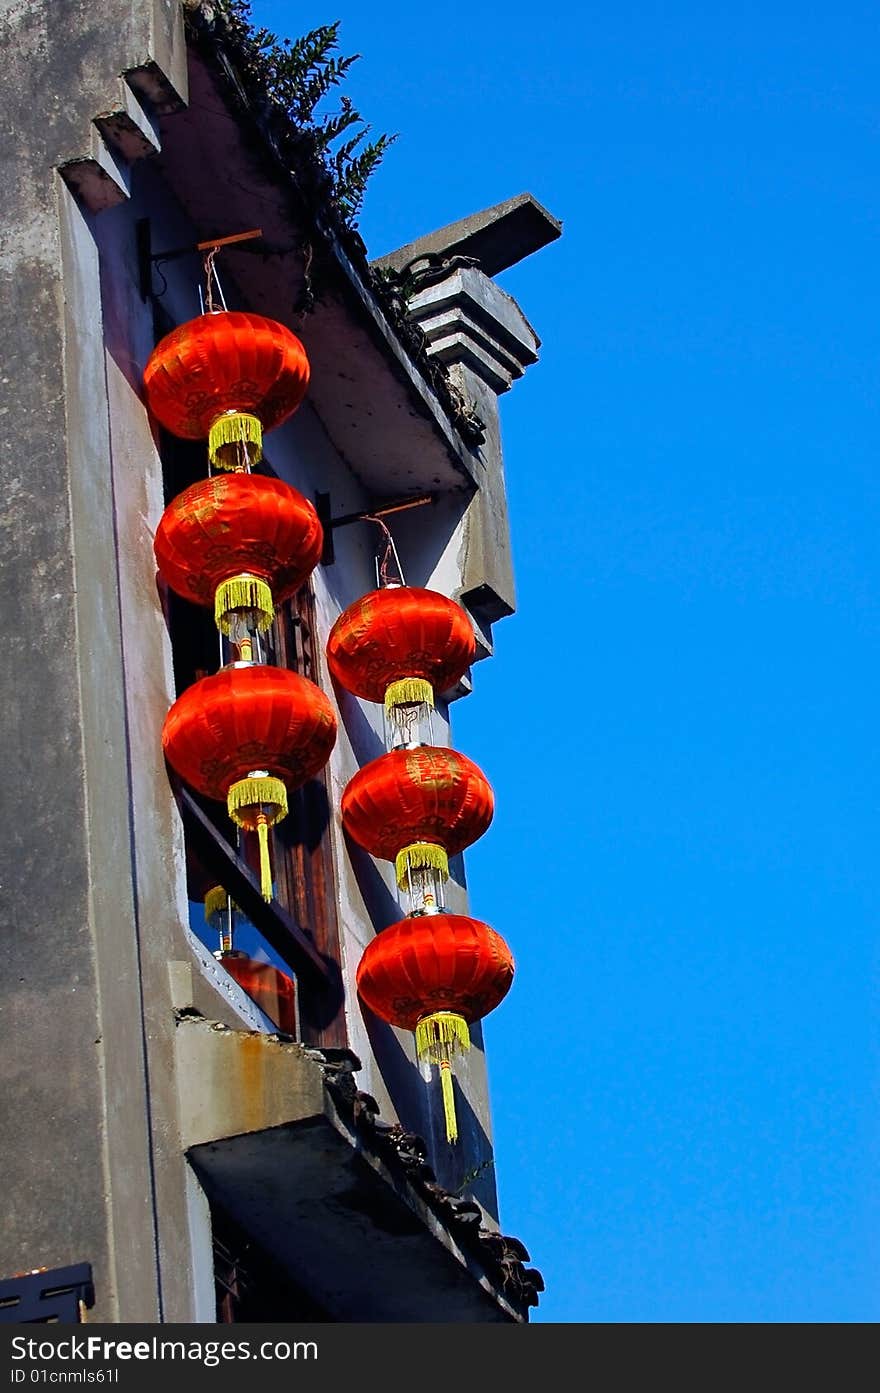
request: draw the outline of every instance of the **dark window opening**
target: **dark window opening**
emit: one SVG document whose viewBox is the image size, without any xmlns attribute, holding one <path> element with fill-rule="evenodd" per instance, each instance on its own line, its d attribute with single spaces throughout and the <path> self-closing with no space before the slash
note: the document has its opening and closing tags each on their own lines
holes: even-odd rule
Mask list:
<svg viewBox="0 0 880 1393">
<path fill-rule="evenodd" d="M 218 1323 L 301 1322 L 329 1322 L 333 1320 L 311 1295 L 291 1279 L 261 1247 L 223 1211 L 212 1206 L 212 1216 L 216 1317 Z"/>
</svg>

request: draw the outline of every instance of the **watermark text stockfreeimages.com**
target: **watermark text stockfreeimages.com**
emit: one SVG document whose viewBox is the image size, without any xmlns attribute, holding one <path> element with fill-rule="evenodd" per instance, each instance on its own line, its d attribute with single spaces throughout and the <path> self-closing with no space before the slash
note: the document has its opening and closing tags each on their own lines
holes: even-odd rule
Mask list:
<svg viewBox="0 0 880 1393">
<path fill-rule="evenodd" d="M 44 1378 L 45 1370 L 26 1367 L 37 1361 L 84 1361 L 88 1363 L 109 1364 L 121 1361 L 194 1361 L 211 1368 L 225 1362 L 248 1360 L 283 1361 L 318 1359 L 318 1347 L 315 1341 L 269 1340 L 257 1343 L 246 1340 L 230 1341 L 199 1341 L 167 1340 L 156 1336 L 136 1341 L 111 1339 L 96 1335 L 51 1339 L 16 1336 L 11 1340 L 12 1382 L 116 1382 L 110 1376 L 115 1370 L 76 1370 L 54 1372 L 82 1373 L 82 1379 L 71 1377 L 66 1379 Z M 105 1372 L 107 1377 L 98 1379 L 97 1374 Z"/>
</svg>

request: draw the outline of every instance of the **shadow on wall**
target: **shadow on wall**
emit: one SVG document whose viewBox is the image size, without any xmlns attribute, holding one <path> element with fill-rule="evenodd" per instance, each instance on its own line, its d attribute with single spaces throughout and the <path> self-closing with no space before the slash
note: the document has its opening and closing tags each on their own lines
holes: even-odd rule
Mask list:
<svg viewBox="0 0 880 1393">
<path fill-rule="evenodd" d="M 405 916 L 397 898 L 389 888 L 373 858 L 344 833 L 349 862 L 362 899 L 373 928 L 378 932 Z"/>
<path fill-rule="evenodd" d="M 474 1199 L 497 1221 L 497 1197 L 492 1144 L 457 1080 L 455 1084 L 455 1102 L 459 1128 L 459 1141 L 453 1146 L 446 1141 L 444 1116 L 439 1082 L 434 1069 L 432 1082 L 426 1083 L 413 1059 L 402 1047 L 393 1029 L 380 1020 L 359 1001 L 360 1008 L 372 1049 L 391 1100 L 402 1126 L 422 1137 L 428 1147 L 428 1159 L 440 1185 L 454 1194 Z M 482 1031 L 476 1024 L 471 1030 L 473 1050 L 483 1051 Z"/>
<path fill-rule="evenodd" d="M 332 819 L 332 811 L 328 794 L 322 779 L 314 778 L 298 788 L 291 790 L 289 796 L 289 815 L 274 827 L 274 835 L 287 847 L 301 846 L 310 852 L 316 852 Z"/>
<path fill-rule="evenodd" d="M 359 768 L 386 752 L 386 746 L 381 729 L 375 729 L 367 719 L 358 699 L 342 687 L 334 678 L 332 682 L 334 694 L 341 721 L 350 742 L 355 759 Z"/>
<path fill-rule="evenodd" d="M 473 491 L 441 495 L 433 506 L 400 512 L 386 519 L 396 542 L 407 584 L 445 590 L 450 588 L 448 582 L 454 579 L 453 590 L 460 584 L 456 560 L 442 576 L 432 579 L 450 542 L 475 496 Z"/>
<path fill-rule="evenodd" d="M 377 933 L 407 916 L 406 908 L 389 886 L 375 860 L 345 833 L 344 836 L 350 867 L 372 926 Z M 447 896 L 451 889 L 456 899 L 466 894 L 463 859 L 460 855 L 450 859 L 450 880 L 447 884 Z M 451 913 L 467 913 L 467 903 L 457 905 L 451 897 L 446 902 Z"/>
<path fill-rule="evenodd" d="M 407 585 L 454 590 L 460 582 L 454 560 L 432 586 L 432 577 L 475 496 L 474 490 L 442 493 L 433 505 L 400 511 L 385 517 L 384 521 L 392 533 Z M 384 535 L 376 524 L 364 520 L 332 531 L 337 560 L 323 569 L 324 583 L 341 610 L 365 593 L 376 588 L 375 559 L 385 551 Z M 366 511 L 370 506 L 381 507 L 382 499 L 363 498 L 351 505 L 350 511 Z M 350 509 L 331 494 L 331 512 L 334 517 Z"/>
</svg>

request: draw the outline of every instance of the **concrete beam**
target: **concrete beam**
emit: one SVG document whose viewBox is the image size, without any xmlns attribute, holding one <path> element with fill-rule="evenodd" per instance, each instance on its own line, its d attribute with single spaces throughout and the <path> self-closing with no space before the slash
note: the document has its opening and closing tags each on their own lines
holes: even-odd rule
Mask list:
<svg viewBox="0 0 880 1393">
<path fill-rule="evenodd" d="M 158 124 L 128 81 L 120 81 L 120 101 L 105 112 L 97 114 L 95 124 L 108 145 L 118 150 L 123 159 L 130 163 L 160 151 L 161 145 Z"/>
<path fill-rule="evenodd" d="M 446 279 L 417 290 L 408 302 L 408 312 L 427 338 L 429 353 L 447 364 L 461 364 L 467 366 L 498 394 L 508 390 L 514 380 L 522 376 L 525 368 L 537 361 L 540 342 L 516 302 L 477 268 L 457 268 Z"/>
<path fill-rule="evenodd" d="M 529 192 L 515 197 L 427 234 L 374 261 L 374 267 L 401 272 L 413 262 L 428 255 L 446 258 L 458 255 L 475 258 L 486 275 L 493 277 L 561 236 L 562 223 L 551 215 Z"/>
<path fill-rule="evenodd" d="M 119 100 L 107 109 L 94 116 L 89 138 L 89 153 L 63 162 L 59 167 L 60 174 L 77 199 L 90 213 L 99 213 L 124 201 L 130 196 L 131 185 L 129 170 L 132 163 L 160 152 L 161 143 L 151 101 L 144 93 L 145 87 L 139 80 L 147 71 L 154 86 L 159 70 L 154 62 L 145 68 L 131 69 L 119 83 Z"/>
<path fill-rule="evenodd" d="M 378 269 L 393 272 L 410 316 L 425 337 L 428 355 L 442 362 L 454 387 L 484 424 L 484 438 L 473 452 L 478 489 L 459 522 L 461 581 L 456 595 L 474 619 L 480 657 L 492 651 L 491 624 L 514 611 L 515 600 L 498 400 L 537 358 L 540 340 L 517 304 L 490 278 L 561 235 L 562 225 L 529 194 L 523 194 L 410 243 L 373 263 Z"/>
<path fill-rule="evenodd" d="M 445 260 L 433 254 L 407 267 L 407 311 L 424 334 L 429 355 L 443 361 L 451 380 L 464 398 L 472 402 L 486 427 L 485 438 L 475 456 L 479 488 L 462 518 L 459 598 L 473 617 L 482 655 L 491 651 L 491 624 L 514 611 L 515 599 L 498 400 L 537 358 L 540 340 L 515 300 L 492 281 L 484 271 L 455 257 Z"/>
</svg>

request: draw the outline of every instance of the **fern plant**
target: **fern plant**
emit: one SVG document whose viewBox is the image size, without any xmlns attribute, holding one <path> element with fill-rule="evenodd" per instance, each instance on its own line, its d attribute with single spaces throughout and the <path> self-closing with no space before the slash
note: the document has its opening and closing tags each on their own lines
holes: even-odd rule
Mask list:
<svg viewBox="0 0 880 1393">
<path fill-rule="evenodd" d="M 334 200 L 345 223 L 355 229 L 369 179 L 398 135 L 382 134 L 370 141 L 371 129 L 346 95 L 341 93 L 339 110 L 319 116 L 316 110 L 323 99 L 343 82 L 360 55 L 338 55 L 340 21 L 321 26 L 295 41 L 275 35 L 265 28 L 252 26 L 250 0 L 227 0 L 226 7 L 230 24 L 255 53 L 255 63 L 269 97 L 280 105 L 322 164 L 331 182 Z M 332 145 L 348 132 L 348 138 L 334 149 Z"/>
</svg>

